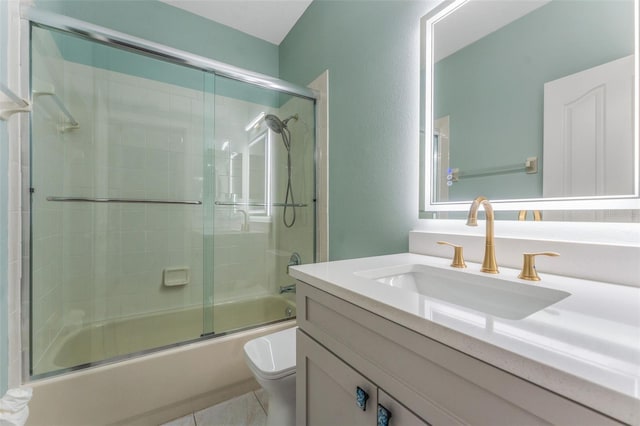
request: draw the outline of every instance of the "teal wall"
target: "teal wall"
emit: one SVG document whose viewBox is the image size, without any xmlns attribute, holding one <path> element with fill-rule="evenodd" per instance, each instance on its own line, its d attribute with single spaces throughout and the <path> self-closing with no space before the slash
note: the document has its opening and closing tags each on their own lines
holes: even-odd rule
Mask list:
<svg viewBox="0 0 640 426">
<path fill-rule="evenodd" d="M 418 206 L 419 66 L 419 20 L 437 3 L 426 1 L 345 1 L 315 0 L 280 46 L 280 78 L 300 84 L 307 84 L 325 70 L 329 70 L 329 253 L 331 260 L 408 251 L 408 232 L 416 225 Z"/>
<path fill-rule="evenodd" d="M 8 174 L 8 136 L 5 122 L 0 120 L 0 397 L 6 392 L 8 379 L 8 263 L 8 188 L 7 184 Z M 6 30 L 7 26 L 7 3 L 0 0 L 0 82 L 7 83 L 7 40 Z"/>
<path fill-rule="evenodd" d="M 435 68 L 436 117 L 450 115 L 451 165 L 465 171 L 523 163 L 526 157 L 537 156 L 542 161 L 543 119 L 543 87 L 544 83 L 633 53 L 633 1 L 592 0 L 588 1 L 555 1 L 548 4 L 440 61 Z M 468 200 L 481 193 L 490 198 L 534 198 L 542 195 L 542 172 L 535 174 L 521 173 L 461 180 L 451 188 L 449 200 Z"/>
<path fill-rule="evenodd" d="M 278 46 L 223 25 L 155 0 L 36 0 L 36 6 L 41 9 L 54 12 L 179 49 L 253 71 L 273 76 L 278 76 Z"/>
</svg>

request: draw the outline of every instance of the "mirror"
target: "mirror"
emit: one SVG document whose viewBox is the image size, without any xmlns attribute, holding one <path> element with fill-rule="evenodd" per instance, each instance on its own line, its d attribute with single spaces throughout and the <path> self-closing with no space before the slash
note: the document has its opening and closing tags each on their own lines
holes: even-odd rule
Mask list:
<svg viewBox="0 0 640 426">
<path fill-rule="evenodd" d="M 520 1 L 460 0 L 443 3 L 423 19 L 424 99 L 424 129 L 421 165 L 422 206 L 425 212 L 449 212 L 466 210 L 476 195 L 487 195 L 497 211 L 525 210 L 629 210 L 629 220 L 634 220 L 640 207 L 639 191 L 638 102 L 638 33 L 638 0 L 526 0 Z"/>
</svg>

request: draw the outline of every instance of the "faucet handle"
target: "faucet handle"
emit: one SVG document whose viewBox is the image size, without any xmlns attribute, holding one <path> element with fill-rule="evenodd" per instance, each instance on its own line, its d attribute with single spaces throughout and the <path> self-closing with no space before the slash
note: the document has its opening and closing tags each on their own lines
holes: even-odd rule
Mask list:
<svg viewBox="0 0 640 426">
<path fill-rule="evenodd" d="M 437 244 L 450 246 L 454 248 L 454 256 L 452 261 L 451 266 L 457 268 L 466 268 L 467 266 L 464 260 L 463 253 L 463 247 L 449 242 L 443 241 L 438 241 Z"/>
<path fill-rule="evenodd" d="M 523 253 L 523 265 L 521 273 L 518 276 L 518 278 L 526 280 L 535 281 L 539 281 L 541 280 L 537 273 L 535 266 L 535 256 L 541 255 L 550 256 L 558 256 L 561 254 L 554 252 L 540 252 L 536 253 Z"/>
</svg>

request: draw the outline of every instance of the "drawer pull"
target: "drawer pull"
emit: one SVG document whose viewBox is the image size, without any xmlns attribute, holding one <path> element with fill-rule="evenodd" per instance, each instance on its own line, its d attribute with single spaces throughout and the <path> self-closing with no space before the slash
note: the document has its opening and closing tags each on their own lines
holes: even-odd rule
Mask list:
<svg viewBox="0 0 640 426">
<path fill-rule="evenodd" d="M 389 422 L 392 416 L 391 412 L 383 406 L 380 404 L 378 404 L 377 417 L 377 425 L 380 426 L 389 426 Z"/>
<path fill-rule="evenodd" d="M 358 407 L 364 411 L 366 410 L 366 403 L 369 397 L 369 395 L 362 389 L 363 388 L 357 387 L 356 392 L 356 400 Z"/>
</svg>

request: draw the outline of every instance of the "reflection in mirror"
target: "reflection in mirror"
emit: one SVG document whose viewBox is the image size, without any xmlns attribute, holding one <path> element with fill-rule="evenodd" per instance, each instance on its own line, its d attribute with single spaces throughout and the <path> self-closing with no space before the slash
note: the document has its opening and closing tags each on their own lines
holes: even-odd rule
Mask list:
<svg viewBox="0 0 640 426">
<path fill-rule="evenodd" d="M 267 135 L 268 133 L 264 131 L 250 142 L 248 146 L 248 163 L 247 167 L 248 173 L 248 177 L 247 181 L 248 185 L 247 192 L 249 196 L 248 202 L 250 206 L 250 211 L 252 215 L 268 215 L 269 213 L 267 208 L 270 203 L 268 199 L 271 183 L 271 175 L 269 171 L 269 148 Z"/>
<path fill-rule="evenodd" d="M 243 171 L 243 161 L 242 148 L 236 144 L 226 140 L 222 142 L 216 157 L 216 168 L 217 172 L 216 185 L 216 192 L 220 201 L 231 201 L 236 202 L 242 197 L 243 189 L 243 181 L 242 177 Z"/>
<path fill-rule="evenodd" d="M 424 180 L 426 211 L 462 210 L 455 203 L 468 203 L 479 194 L 489 197 L 499 210 L 514 210 L 516 216 L 521 208 L 569 209 L 571 200 L 582 200 L 572 208 L 579 210 L 596 208 L 591 199 L 614 198 L 620 201 L 599 208 L 630 209 L 621 221 L 633 220 L 631 210 L 638 208 L 638 154 L 637 93 L 638 47 L 633 43 L 637 36 L 637 0 L 558 0 L 514 1 L 471 0 L 449 2 L 425 18 L 426 67 Z M 545 218 L 572 220 L 570 216 L 550 214 Z M 552 202 L 545 206 L 531 206 L 532 202 L 541 200 Z"/>
<path fill-rule="evenodd" d="M 242 161 L 243 157 L 241 153 L 235 152 L 229 152 L 229 192 L 233 198 L 233 196 L 237 196 L 242 193 Z"/>
</svg>

